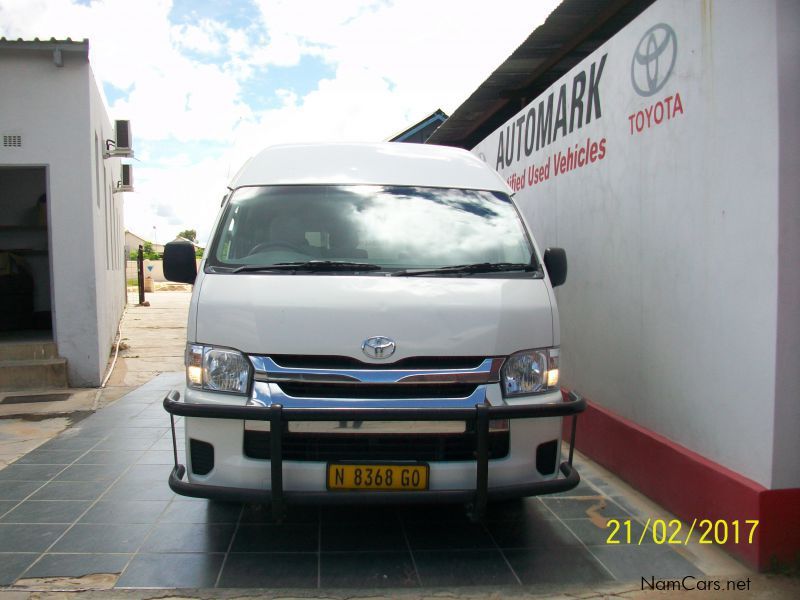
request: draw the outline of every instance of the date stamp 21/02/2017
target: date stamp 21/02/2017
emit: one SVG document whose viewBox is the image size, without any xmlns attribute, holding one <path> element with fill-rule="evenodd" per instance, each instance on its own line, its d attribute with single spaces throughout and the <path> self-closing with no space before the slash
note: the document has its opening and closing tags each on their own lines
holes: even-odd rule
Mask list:
<svg viewBox="0 0 800 600">
<path fill-rule="evenodd" d="M 694 519 L 690 526 L 677 519 L 666 520 L 648 518 L 641 533 L 637 536 L 633 532 L 637 523 L 629 519 L 608 519 L 606 527 L 610 530 L 605 544 L 631 544 L 640 545 L 644 543 L 679 545 L 687 545 L 692 541 L 702 544 L 710 544 L 743 543 L 752 544 L 759 521 L 754 519 L 728 521 L 721 519 Z"/>
</svg>

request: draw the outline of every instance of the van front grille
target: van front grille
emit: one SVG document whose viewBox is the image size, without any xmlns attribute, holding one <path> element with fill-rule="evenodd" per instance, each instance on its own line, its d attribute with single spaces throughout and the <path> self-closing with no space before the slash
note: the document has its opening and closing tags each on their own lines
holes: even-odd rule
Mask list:
<svg viewBox="0 0 800 600">
<path fill-rule="evenodd" d="M 277 384 L 285 395 L 297 398 L 336 398 L 381 399 L 429 398 L 468 398 L 476 389 L 478 385 L 472 384 L 395 384 L 331 383 L 295 382 L 281 382 Z"/>
<path fill-rule="evenodd" d="M 472 432 L 457 434 L 315 434 L 286 432 L 282 437 L 282 460 L 327 462 L 332 461 L 396 461 L 407 460 L 430 461 L 467 461 L 475 459 L 476 447 L 476 435 Z M 250 458 L 271 459 L 270 443 L 271 437 L 269 432 L 255 431 L 244 431 L 244 454 Z M 505 458 L 509 451 L 509 432 L 489 432 L 489 459 Z"/>
<path fill-rule="evenodd" d="M 285 368 L 318 369 L 336 369 L 347 370 L 352 369 L 375 370 L 393 369 L 400 370 L 472 369 L 478 368 L 486 357 L 434 356 L 409 357 L 393 362 L 369 363 L 345 356 L 309 355 L 279 355 L 271 354 L 270 358 L 277 364 Z"/>
</svg>

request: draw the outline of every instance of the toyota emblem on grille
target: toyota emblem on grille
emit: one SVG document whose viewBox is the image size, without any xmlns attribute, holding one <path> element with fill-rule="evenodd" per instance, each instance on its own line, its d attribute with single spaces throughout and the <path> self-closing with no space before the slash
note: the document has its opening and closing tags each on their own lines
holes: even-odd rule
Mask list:
<svg viewBox="0 0 800 600">
<path fill-rule="evenodd" d="M 362 345 L 362 351 L 367 357 L 375 359 L 382 359 L 390 357 L 394 354 L 396 347 L 396 343 L 390 338 L 382 336 L 374 336 L 365 340 Z"/>
</svg>

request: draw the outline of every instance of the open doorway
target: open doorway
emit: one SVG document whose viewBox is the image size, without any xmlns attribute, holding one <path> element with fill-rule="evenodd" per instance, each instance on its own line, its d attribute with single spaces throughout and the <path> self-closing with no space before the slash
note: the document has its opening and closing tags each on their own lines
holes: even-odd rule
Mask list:
<svg viewBox="0 0 800 600">
<path fill-rule="evenodd" d="M 40 341 L 53 340 L 47 198 L 47 180 L 45 167 L 22 167 L 0 166 L 0 341 Z"/>
</svg>

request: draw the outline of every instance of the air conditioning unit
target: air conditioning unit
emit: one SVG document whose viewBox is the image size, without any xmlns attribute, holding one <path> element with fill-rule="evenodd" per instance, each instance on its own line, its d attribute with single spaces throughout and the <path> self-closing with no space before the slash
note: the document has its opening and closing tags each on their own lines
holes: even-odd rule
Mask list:
<svg viewBox="0 0 800 600">
<path fill-rule="evenodd" d="M 115 120 L 116 140 L 116 151 L 125 150 L 132 151 L 132 140 L 131 129 L 129 120 Z"/>
<path fill-rule="evenodd" d="M 132 158 L 134 155 L 132 147 L 132 134 L 129 120 L 115 120 L 115 140 L 106 140 L 106 151 L 103 158 L 120 157 Z"/>
<path fill-rule="evenodd" d="M 115 193 L 120 192 L 134 192 L 133 183 L 133 170 L 132 165 L 126 164 L 121 164 L 121 180 L 117 182 Z"/>
</svg>

